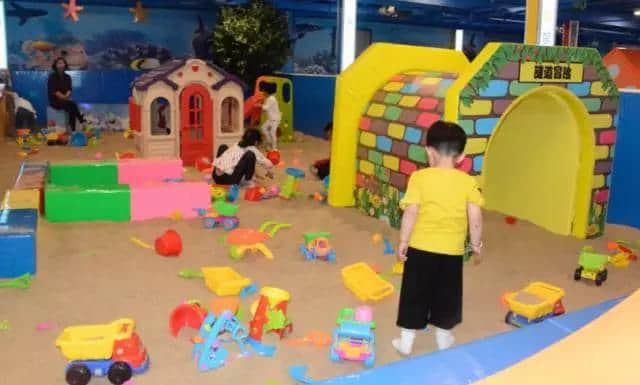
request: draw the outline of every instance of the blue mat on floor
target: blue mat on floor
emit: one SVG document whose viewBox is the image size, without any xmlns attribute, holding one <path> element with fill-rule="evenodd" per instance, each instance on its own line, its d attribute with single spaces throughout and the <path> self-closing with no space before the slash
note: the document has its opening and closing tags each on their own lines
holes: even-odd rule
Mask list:
<svg viewBox="0 0 640 385">
<path fill-rule="evenodd" d="M 406 385 L 431 384 L 466 385 L 482 379 L 515 364 L 562 339 L 595 319 L 620 302 L 622 298 L 612 300 L 520 329 L 500 334 L 451 349 L 403 360 L 368 370 L 320 382 L 317 384 L 344 385 L 376 385 L 383 384 Z M 391 342 L 378 340 L 378 344 Z"/>
</svg>

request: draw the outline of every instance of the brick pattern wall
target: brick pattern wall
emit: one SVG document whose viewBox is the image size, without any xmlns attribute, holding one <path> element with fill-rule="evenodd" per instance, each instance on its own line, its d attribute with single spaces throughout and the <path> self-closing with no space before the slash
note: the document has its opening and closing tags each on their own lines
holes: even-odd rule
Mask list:
<svg viewBox="0 0 640 385">
<path fill-rule="evenodd" d="M 589 237 L 602 234 L 611 180 L 612 162 L 615 149 L 616 133 L 615 124 L 617 109 L 617 101 L 609 97 L 607 92 L 603 90 L 594 66 L 584 66 L 584 82 L 567 84 L 555 83 L 551 85 L 567 88 L 577 96 L 587 108 L 595 133 L 596 142 L 594 176 L 591 211 L 588 233 Z M 501 115 L 513 101 L 526 92 L 543 84 L 537 83 L 519 83 L 520 62 L 510 62 L 489 82 L 489 86 L 479 92 L 479 96 L 474 98 L 471 106 L 464 106 L 461 102 L 459 112 L 459 122 L 469 137 L 464 168 L 474 176 L 481 173 L 487 143 Z"/>
<path fill-rule="evenodd" d="M 427 157 L 425 147 L 427 130 L 435 122 L 441 119 L 444 112 L 444 99 L 447 91 L 458 75 L 450 73 L 420 72 L 403 73 L 393 77 L 376 93 L 364 112 L 359 125 L 357 156 L 356 195 L 357 206 L 371 216 L 388 218 L 393 226 L 399 226 L 395 219 L 399 218 L 397 202 L 406 189 L 409 176 L 413 171 L 427 166 Z"/>
</svg>

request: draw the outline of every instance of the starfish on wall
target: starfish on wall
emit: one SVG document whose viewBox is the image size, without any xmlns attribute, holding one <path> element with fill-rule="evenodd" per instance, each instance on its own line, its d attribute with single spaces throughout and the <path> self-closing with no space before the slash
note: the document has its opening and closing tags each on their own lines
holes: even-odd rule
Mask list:
<svg viewBox="0 0 640 385">
<path fill-rule="evenodd" d="M 141 0 L 137 0 L 135 8 L 130 8 L 129 10 L 134 16 L 134 17 L 133 21 L 136 23 L 140 22 L 144 22 L 146 20 L 147 12 L 145 8 L 143 8 Z"/>
<path fill-rule="evenodd" d="M 68 18 L 70 17 L 74 22 L 78 22 L 79 18 L 78 13 L 84 9 L 84 7 L 83 6 L 79 6 L 76 4 L 76 0 L 68 0 L 69 2 L 65 4 L 66 3 L 61 4 L 65 11 L 64 14 L 64 18 Z"/>
</svg>

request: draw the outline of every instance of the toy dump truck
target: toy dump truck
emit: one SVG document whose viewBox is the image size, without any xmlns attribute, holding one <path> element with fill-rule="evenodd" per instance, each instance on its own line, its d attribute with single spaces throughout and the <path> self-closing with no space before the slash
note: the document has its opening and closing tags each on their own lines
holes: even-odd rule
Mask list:
<svg viewBox="0 0 640 385">
<path fill-rule="evenodd" d="M 565 294 L 564 290 L 549 284 L 542 282 L 533 282 L 521 290 L 511 293 L 505 294 L 505 300 L 509 310 L 505 317 L 505 323 L 518 327 L 522 327 L 534 323 L 540 322 L 548 318 L 564 314 L 565 310 L 561 300 Z"/>
<path fill-rule="evenodd" d="M 574 278 L 577 282 L 582 278 L 593 280 L 597 286 L 601 286 L 603 282 L 607 280 L 608 273 L 606 266 L 609 260 L 608 256 L 603 254 L 595 253 L 591 247 L 584 247 L 579 257 L 579 264 L 574 273 Z"/>
</svg>

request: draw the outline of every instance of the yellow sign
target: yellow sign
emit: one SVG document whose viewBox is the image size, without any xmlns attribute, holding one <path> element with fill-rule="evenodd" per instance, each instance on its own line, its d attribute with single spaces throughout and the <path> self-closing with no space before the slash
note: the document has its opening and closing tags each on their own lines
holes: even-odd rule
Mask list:
<svg viewBox="0 0 640 385">
<path fill-rule="evenodd" d="M 569 63 L 546 63 L 526 62 L 521 64 L 519 81 L 523 83 L 529 82 L 542 83 L 582 83 L 584 69 L 583 64 L 575 63 L 567 64 Z"/>
</svg>

